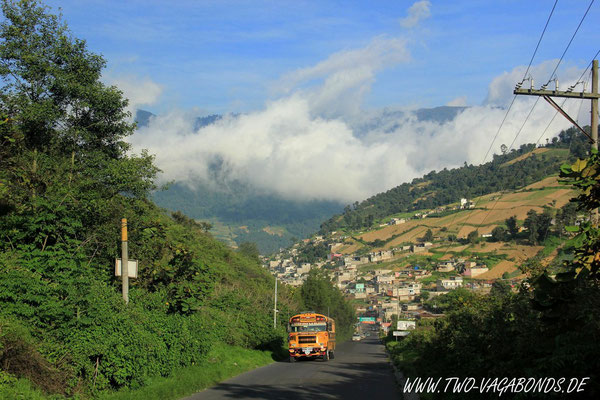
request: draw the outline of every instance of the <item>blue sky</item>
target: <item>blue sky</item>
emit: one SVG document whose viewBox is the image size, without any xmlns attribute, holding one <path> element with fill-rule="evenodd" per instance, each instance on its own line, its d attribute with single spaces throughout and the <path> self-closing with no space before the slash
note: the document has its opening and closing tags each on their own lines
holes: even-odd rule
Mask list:
<svg viewBox="0 0 600 400">
<path fill-rule="evenodd" d="M 293 199 L 329 199 L 351 204 L 434 170 L 485 162 L 504 145 L 545 142 L 571 125 L 542 100 L 529 116 L 536 99 L 520 95 L 506 115 L 515 83 L 521 80 L 555 0 L 501 1 L 432 0 L 312 1 L 175 1 L 49 0 L 50 6 L 60 7 L 75 36 L 86 39 L 91 50 L 104 55 L 108 64 L 103 80 L 119 86 L 130 100 L 130 109 L 143 108 L 158 115 L 128 139 L 136 152 L 148 148 L 162 172 L 161 180 L 194 183 L 214 179 L 210 168 L 218 159 L 226 178 L 244 181 L 259 189 Z M 589 0 L 560 0 L 531 69 L 538 87 L 548 79 L 588 6 Z M 600 46 L 599 3 L 593 6 L 557 73 L 562 89 L 576 82 Z M 448 104 L 471 106 L 444 123 L 419 120 L 411 110 Z M 584 124 L 589 123 L 589 104 L 570 98 L 563 107 Z M 195 116 L 221 113 L 227 117 L 200 130 L 194 124 Z"/>
<path fill-rule="evenodd" d="M 186 1 L 49 0 L 48 4 L 55 10 L 60 6 L 66 21 L 76 36 L 87 40 L 91 50 L 102 54 L 108 62 L 107 77 L 119 81 L 140 79 L 154 82 L 162 89 L 160 97 L 143 108 L 162 113 L 175 108 L 198 108 L 209 113 L 246 112 L 259 109 L 273 97 L 273 84 L 290 72 L 316 65 L 333 54 L 364 47 L 377 37 L 405 39 L 410 58 L 379 69 L 364 100 L 364 107 L 371 108 L 398 106 L 425 107 L 443 105 L 459 97 L 470 105 L 480 104 L 485 100 L 491 79 L 518 66 L 528 63 L 554 1 L 501 1 L 432 0 L 428 7 L 430 16 L 422 19 L 412 28 L 403 27 L 399 21 L 407 16 L 413 1 Z M 559 57 L 589 4 L 588 0 L 560 0 L 534 63 Z M 600 34 L 592 22 L 600 18 L 600 4 L 594 4 L 564 61 L 566 65 L 585 67 L 600 45 Z"/>
</svg>

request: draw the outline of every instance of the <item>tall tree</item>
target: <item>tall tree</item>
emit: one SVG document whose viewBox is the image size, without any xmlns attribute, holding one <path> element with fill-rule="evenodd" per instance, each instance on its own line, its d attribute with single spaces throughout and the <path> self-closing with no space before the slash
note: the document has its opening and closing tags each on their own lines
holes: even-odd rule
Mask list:
<svg viewBox="0 0 600 400">
<path fill-rule="evenodd" d="M 467 236 L 467 241 L 472 244 L 473 244 L 477 243 L 479 236 L 478 230 L 473 230 L 475 231 L 471 231 Z"/>
<path fill-rule="evenodd" d="M 431 229 L 428 229 L 425 234 L 422 241 L 429 242 L 433 241 L 434 237 L 432 232 Z"/>
<path fill-rule="evenodd" d="M 527 216 L 524 222 L 524 226 L 527 230 L 529 242 L 533 245 L 537 245 L 538 243 L 539 216 L 536 211 L 532 209 L 528 211 Z"/>
<path fill-rule="evenodd" d="M 499 242 L 501 241 L 505 241 L 507 237 L 506 229 L 505 228 L 501 226 L 496 226 L 492 231 L 492 237 L 493 241 Z"/>
<path fill-rule="evenodd" d="M 355 321 L 355 312 L 351 305 L 344 299 L 343 295 L 338 288 L 333 285 L 326 272 L 322 270 L 312 269 L 300 289 L 301 298 L 307 310 L 311 310 L 325 314 L 327 314 L 336 320 L 337 328 L 342 337 L 350 335 L 353 330 L 353 325 Z"/>
<path fill-rule="evenodd" d="M 153 158 L 146 153 L 139 156 L 128 156 L 129 145 L 123 139 L 133 132 L 134 126 L 126 109 L 127 101 L 116 87 L 107 86 L 100 81 L 105 62 L 102 57 L 87 50 L 85 41 L 73 37 L 59 17 L 48 13 L 46 7 L 36 0 L 3 0 L 1 7 L 4 17 L 0 24 L 0 114 L 5 116 L 1 137 L 9 139 L 11 150 L 0 159 L 0 179 L 6 185 L 0 193 L 1 213 L 11 216 L 1 221 L 7 236 L 2 242 L 26 242 L 42 250 L 57 244 L 77 247 L 77 241 L 86 244 L 82 247 L 95 254 L 95 249 L 111 247 L 99 226 L 116 223 L 123 193 L 134 199 L 143 199 L 154 186 L 154 179 L 158 170 L 153 164 Z"/>
<path fill-rule="evenodd" d="M 517 220 L 516 216 L 511 216 L 510 218 L 506 219 L 505 223 L 506 223 L 507 228 L 512 238 L 515 238 L 518 233 L 518 227 Z"/>
</svg>

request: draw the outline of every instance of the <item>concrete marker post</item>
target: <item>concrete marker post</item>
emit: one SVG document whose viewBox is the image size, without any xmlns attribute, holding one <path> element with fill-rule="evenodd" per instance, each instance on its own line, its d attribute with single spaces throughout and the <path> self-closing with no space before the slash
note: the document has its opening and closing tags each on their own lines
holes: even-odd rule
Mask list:
<svg viewBox="0 0 600 400">
<path fill-rule="evenodd" d="M 127 305 L 128 303 L 128 293 L 129 289 L 128 274 L 128 248 L 127 225 L 127 219 L 123 218 L 121 222 L 121 231 L 122 253 L 121 266 L 122 288 L 122 295 L 124 300 Z"/>
</svg>

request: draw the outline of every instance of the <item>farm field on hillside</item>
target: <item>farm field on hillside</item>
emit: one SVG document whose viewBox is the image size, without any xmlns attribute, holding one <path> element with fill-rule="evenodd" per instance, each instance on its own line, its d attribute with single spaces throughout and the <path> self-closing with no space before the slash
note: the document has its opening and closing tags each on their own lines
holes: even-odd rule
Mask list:
<svg viewBox="0 0 600 400">
<path fill-rule="evenodd" d="M 434 245 L 425 252 L 413 253 L 409 250 L 399 253 L 393 259 L 377 264 L 368 264 L 360 266 L 362 271 L 384 268 L 395 270 L 401 269 L 414 265 L 420 265 L 429 268 L 439 261 L 460 257 L 475 259 L 492 267 L 489 271 L 473 279 L 479 280 L 498 279 L 506 273 L 513 275 L 518 272 L 518 266 L 528 259 L 538 254 L 544 247 L 512 243 L 480 241 L 476 244 L 463 244 L 446 242 L 447 237 L 452 234 L 458 238 L 466 238 L 471 231 L 477 230 L 479 235 L 490 234 L 496 226 L 505 226 L 505 220 L 515 215 L 521 226 L 528 213 L 532 209 L 541 214 L 545 207 L 561 208 L 575 195 L 573 191 L 559 184 L 557 176 L 552 176 L 528 186 L 516 192 L 506 193 L 492 193 L 473 200 L 477 206 L 473 209 L 461 210 L 439 217 L 431 217 L 415 219 L 408 219 L 405 223 L 380 227 L 366 232 L 348 233 L 358 239 L 347 238 L 344 244 L 334 247 L 331 251 L 347 255 L 367 248 L 364 243 L 379 241 L 386 242 L 379 247 L 369 248 L 373 251 L 396 249 L 408 243 L 417 243 L 430 228 L 435 238 Z M 555 250 L 551 255 L 545 257 L 544 262 L 548 263 L 557 255 Z"/>
<path fill-rule="evenodd" d="M 415 242 L 424 235 L 430 228 L 435 236 L 445 236 L 453 234 L 460 238 L 465 238 L 472 231 L 477 230 L 480 235 L 491 233 L 494 228 L 500 225 L 504 225 L 505 220 L 514 215 L 520 222 L 527 218 L 527 213 L 531 210 L 541 213 L 545 206 L 559 208 L 565 205 L 574 195 L 573 191 L 559 184 L 556 175 L 535 183 L 517 192 L 509 193 L 496 193 L 483 196 L 474 200 L 477 208 L 457 212 L 440 218 L 432 217 L 421 219 L 410 219 L 406 223 L 378 228 L 355 237 L 367 242 L 372 242 L 377 240 L 388 241 L 385 245 L 374 250 L 390 249 L 408 242 Z M 350 246 L 340 246 L 334 251 L 348 254 L 356 251 L 363 245 L 356 243 Z"/>
</svg>

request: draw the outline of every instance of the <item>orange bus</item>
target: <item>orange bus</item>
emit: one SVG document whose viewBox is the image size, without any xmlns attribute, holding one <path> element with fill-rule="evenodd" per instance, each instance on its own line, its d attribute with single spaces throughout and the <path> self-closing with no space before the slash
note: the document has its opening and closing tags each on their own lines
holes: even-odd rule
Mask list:
<svg viewBox="0 0 600 400">
<path fill-rule="evenodd" d="M 336 342 L 335 337 L 335 321 L 327 316 L 313 312 L 305 312 L 292 316 L 289 321 L 288 330 L 289 334 L 288 339 L 290 362 L 295 362 L 297 358 L 304 357 L 309 357 L 314 358 L 319 357 L 326 361 L 334 358 L 334 354 Z"/>
</svg>

